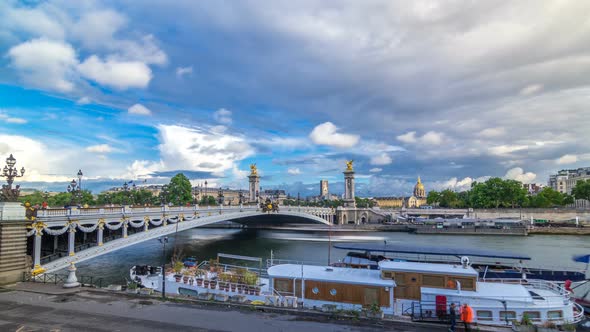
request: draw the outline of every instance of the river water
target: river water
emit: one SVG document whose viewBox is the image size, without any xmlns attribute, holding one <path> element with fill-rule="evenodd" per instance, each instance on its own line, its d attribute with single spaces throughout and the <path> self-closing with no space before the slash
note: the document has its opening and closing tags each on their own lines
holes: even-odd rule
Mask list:
<svg viewBox="0 0 590 332">
<path fill-rule="evenodd" d="M 330 235 L 326 232 L 299 232 L 275 230 L 219 229 L 197 228 L 171 235 L 165 251 L 166 262 L 170 262 L 173 252 L 180 252 L 183 257 L 194 256 L 200 261 L 216 257 L 217 253 L 224 253 L 259 257 L 265 260 L 270 257 L 271 249 L 275 258 L 305 261 L 327 264 L 329 243 L 350 242 L 381 244 L 385 241 L 389 244 L 402 244 L 487 249 L 500 250 L 523 254 L 532 257 L 532 261 L 526 263 L 530 266 L 561 267 L 583 270 L 586 265 L 572 262 L 572 256 L 578 254 L 590 254 L 590 237 L 586 236 L 557 235 L 505 236 L 422 235 L 392 232 L 362 232 Z M 135 264 L 161 265 L 163 258 L 163 247 L 158 240 L 151 240 L 104 255 L 78 265 L 78 275 L 101 277 L 107 284 L 114 283 L 122 284 L 129 275 L 129 269 Z M 331 248 L 331 262 L 336 262 L 346 254 L 346 250 Z"/>
</svg>

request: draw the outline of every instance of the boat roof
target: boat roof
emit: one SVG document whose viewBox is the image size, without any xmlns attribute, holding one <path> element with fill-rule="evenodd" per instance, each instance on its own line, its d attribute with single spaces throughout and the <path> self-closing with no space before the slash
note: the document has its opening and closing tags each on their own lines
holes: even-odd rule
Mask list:
<svg viewBox="0 0 590 332">
<path fill-rule="evenodd" d="M 381 270 L 387 271 L 410 272 L 434 274 L 457 275 L 464 276 L 477 277 L 479 273 L 470 266 L 464 268 L 460 265 L 430 263 L 408 262 L 382 261 L 378 263 Z"/>
<path fill-rule="evenodd" d="M 499 258 L 521 260 L 531 260 L 531 257 L 519 254 L 501 251 L 463 248 L 436 247 L 434 246 L 415 246 L 404 244 L 368 244 L 351 243 L 347 244 L 337 244 L 333 246 L 338 249 L 353 250 L 372 252 L 382 252 L 399 253 L 420 254 L 449 256 L 471 256 L 478 257 Z"/>
<path fill-rule="evenodd" d="M 286 264 L 274 265 L 268 269 L 268 275 L 272 278 L 281 278 L 298 279 L 302 278 L 306 280 L 328 281 L 330 282 L 350 284 L 370 285 L 390 287 L 393 286 L 393 282 L 390 278 L 389 280 L 381 279 L 381 271 L 377 270 L 360 269 L 346 268 L 330 267 L 331 271 L 325 266 Z"/>
<path fill-rule="evenodd" d="M 421 287 L 421 293 L 426 294 L 441 295 L 452 296 L 456 298 L 462 298 L 460 297 L 475 299 L 493 299 L 524 302 L 533 302 L 533 298 L 527 289 L 521 285 L 508 284 L 485 282 L 478 282 L 476 291 L 461 290 L 460 292 L 454 289 L 445 289 L 425 287 Z"/>
</svg>

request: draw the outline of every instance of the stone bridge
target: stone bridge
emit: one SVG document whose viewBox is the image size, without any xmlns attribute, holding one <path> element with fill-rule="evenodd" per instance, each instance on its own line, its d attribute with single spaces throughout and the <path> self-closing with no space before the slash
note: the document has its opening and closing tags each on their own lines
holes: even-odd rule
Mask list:
<svg viewBox="0 0 590 332">
<path fill-rule="evenodd" d="M 266 219 L 272 215 L 279 216 L 298 222 L 318 223 L 328 225 L 334 221 L 335 210 L 328 208 L 306 207 L 281 207 L 278 212 L 263 212 L 259 207 L 234 207 L 182 207 L 132 208 L 128 207 L 73 209 L 57 209 L 39 210 L 36 220 L 31 225 L 26 235 L 33 238 L 33 274 L 56 271 L 65 268 L 73 262 L 80 262 L 142 242 L 180 231 L 224 221 L 231 221 L 247 225 L 256 223 L 257 220 Z M 42 263 L 42 241 L 49 236 L 53 237 L 55 252 L 59 236 L 67 233 L 67 254 L 44 258 Z M 82 232 L 85 240 L 87 234 L 96 232 L 95 242 L 76 247 L 76 232 Z M 104 236 L 105 232 L 110 233 L 109 237 Z"/>
</svg>

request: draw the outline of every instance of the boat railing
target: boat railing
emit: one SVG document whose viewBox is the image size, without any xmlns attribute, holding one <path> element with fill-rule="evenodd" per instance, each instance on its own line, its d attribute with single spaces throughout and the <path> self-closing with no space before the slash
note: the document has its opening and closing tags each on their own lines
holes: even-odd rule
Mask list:
<svg viewBox="0 0 590 332">
<path fill-rule="evenodd" d="M 480 281 L 491 282 L 503 283 L 510 284 L 519 284 L 523 286 L 528 289 L 533 289 L 548 290 L 558 294 L 564 298 L 564 303 L 569 303 L 570 299 L 571 293 L 561 286 L 556 283 L 550 281 L 535 279 L 530 280 L 524 279 L 515 279 L 508 278 L 504 279 L 486 279 Z"/>
<path fill-rule="evenodd" d="M 284 259 L 280 259 L 274 258 L 272 259 L 267 259 L 266 262 L 266 267 L 269 268 L 276 265 L 286 264 L 305 265 L 325 266 L 327 264 L 317 261 L 308 261 L 300 260 Z"/>
<path fill-rule="evenodd" d="M 220 263 L 216 265 L 220 268 L 221 268 L 221 272 L 227 272 L 232 270 L 241 269 L 246 269 L 244 270 L 255 272 L 261 278 L 268 278 L 268 274 L 266 270 L 267 269 L 260 269 L 256 267 L 249 267 L 240 265 L 236 265 L 223 263 Z M 201 269 L 208 270 L 211 264 L 207 261 L 202 261 L 201 263 L 197 265 L 196 269 Z"/>
</svg>

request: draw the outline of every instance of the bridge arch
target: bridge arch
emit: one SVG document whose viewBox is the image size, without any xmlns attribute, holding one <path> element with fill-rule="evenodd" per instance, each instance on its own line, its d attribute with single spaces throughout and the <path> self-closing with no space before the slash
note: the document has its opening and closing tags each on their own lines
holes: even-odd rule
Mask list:
<svg viewBox="0 0 590 332">
<path fill-rule="evenodd" d="M 176 232 L 204 226 L 222 221 L 231 221 L 245 225 L 254 224 L 258 221 L 264 219 L 271 223 L 273 218 L 287 218 L 290 223 L 311 223 L 329 225 L 329 221 L 322 218 L 328 212 L 323 209 L 288 209 L 273 213 L 262 212 L 258 209 L 231 209 L 234 211 L 227 211 L 210 209 L 202 213 L 187 211 L 188 217 L 181 213 L 171 217 L 164 214 L 150 216 L 145 214 L 142 218 L 138 215 L 95 219 L 94 222 L 90 220 L 69 220 L 63 223 L 50 222 L 52 229 L 42 221 L 37 222 L 29 233 L 35 237 L 34 260 L 34 273 L 53 272 L 67 267 L 72 263 L 79 263 L 135 244 L 165 236 Z M 50 235 L 63 234 L 68 231 L 70 256 L 60 258 L 40 266 L 38 248 L 40 247 L 41 235 L 46 234 Z M 78 252 L 74 252 L 73 245 L 73 237 L 77 228 L 83 231 L 98 231 L 98 245 Z M 102 243 L 102 234 L 104 226 L 109 229 L 123 229 L 123 237 L 108 242 Z M 136 234 L 127 235 L 127 227 L 132 227 L 138 230 Z"/>
</svg>

